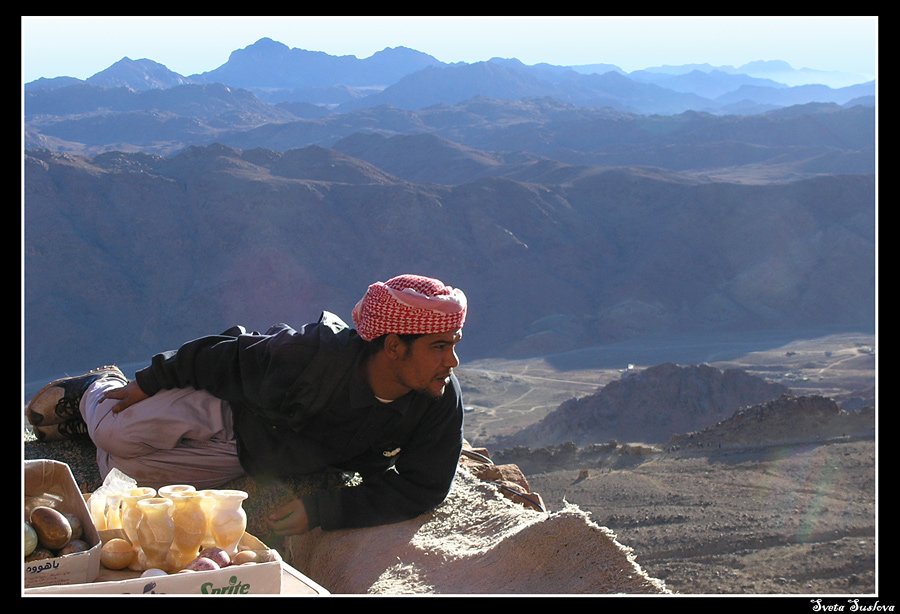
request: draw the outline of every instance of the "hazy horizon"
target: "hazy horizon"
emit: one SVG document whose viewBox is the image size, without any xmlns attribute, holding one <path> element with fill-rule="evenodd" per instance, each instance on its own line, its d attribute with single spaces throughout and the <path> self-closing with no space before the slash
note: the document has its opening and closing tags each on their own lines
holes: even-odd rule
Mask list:
<svg viewBox="0 0 900 614">
<path fill-rule="evenodd" d="M 445 63 L 485 61 L 495 57 L 516 59 L 527 65 L 542 63 L 564 66 L 612 64 L 627 72 L 654 67 L 693 64 L 739 67 L 755 61 L 786 61 L 792 68 L 860 74 L 868 81 L 877 76 L 878 17 L 515 17 L 233 17 L 22 17 L 22 77 L 24 84 L 40 78 L 70 77 L 86 79 L 124 58 L 152 60 L 185 77 L 216 69 L 227 62 L 231 52 L 247 47 L 265 36 L 293 48 L 366 58 L 388 47 L 406 47 L 428 54 Z"/>
</svg>

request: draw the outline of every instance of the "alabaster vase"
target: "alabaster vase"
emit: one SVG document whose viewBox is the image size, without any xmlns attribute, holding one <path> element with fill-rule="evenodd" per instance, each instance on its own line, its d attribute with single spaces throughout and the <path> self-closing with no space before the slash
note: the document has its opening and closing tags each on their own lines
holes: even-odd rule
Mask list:
<svg viewBox="0 0 900 614">
<path fill-rule="evenodd" d="M 174 505 L 171 499 L 160 497 L 153 497 L 137 501 L 137 509 L 143 513 L 137 527 L 137 532 L 143 561 L 143 565 L 146 569 L 155 568 L 170 572 L 175 566 L 170 558 L 170 549 L 175 536 L 175 523 L 170 514 L 170 508 Z"/>
<path fill-rule="evenodd" d="M 103 509 L 104 521 L 104 529 L 122 529 L 121 508 L 121 493 L 116 492 L 107 495 Z M 98 503 L 97 508 L 101 505 Z"/>
<path fill-rule="evenodd" d="M 185 484 L 172 484 L 174 485 L 169 485 L 159 488 L 158 492 L 158 496 L 167 498 L 171 498 L 170 495 L 185 492 L 195 491 L 196 489 L 194 486 Z"/>
<path fill-rule="evenodd" d="M 198 555 L 208 528 L 207 514 L 203 510 L 202 503 L 206 497 L 202 493 L 195 491 L 183 491 L 179 492 L 170 492 L 166 498 L 172 500 L 171 516 L 174 523 L 174 538 L 170 546 L 179 567 L 183 567 L 193 560 Z"/>
<path fill-rule="evenodd" d="M 141 553 L 140 538 L 138 532 L 138 526 L 144 514 L 138 506 L 139 502 L 156 496 L 156 490 L 149 487 L 137 487 L 120 493 L 121 509 L 120 513 L 122 529 L 133 546 L 137 556 L 134 557 L 131 569 L 140 570 L 144 568 L 141 564 Z"/>
<path fill-rule="evenodd" d="M 212 495 L 217 501 L 210 520 L 210 527 L 215 546 L 225 551 L 231 556 L 237 554 L 237 547 L 246 529 L 247 523 L 247 516 L 242 506 L 244 501 L 248 496 L 247 492 L 236 490 L 215 490 Z"/>
<path fill-rule="evenodd" d="M 198 492 L 202 495 L 200 503 L 202 509 L 206 515 L 207 523 L 206 531 L 201 545 L 201 549 L 216 546 L 212 535 L 211 526 L 211 520 L 217 504 L 216 493 L 217 491 L 213 489 L 205 489 Z"/>
</svg>

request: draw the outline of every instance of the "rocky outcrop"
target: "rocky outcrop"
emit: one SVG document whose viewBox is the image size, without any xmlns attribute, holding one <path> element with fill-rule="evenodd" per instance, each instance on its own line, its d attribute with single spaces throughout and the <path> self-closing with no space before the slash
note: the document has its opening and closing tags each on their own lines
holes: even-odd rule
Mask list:
<svg viewBox="0 0 900 614">
<path fill-rule="evenodd" d="M 784 395 L 767 402 L 740 409 L 727 419 L 699 431 L 674 435 L 668 443 L 669 449 L 713 448 L 813 441 L 820 441 L 831 438 L 874 434 L 875 418 L 874 407 L 868 406 L 858 411 L 850 412 L 840 408 L 834 400 L 823 396 L 799 396 Z"/>
<path fill-rule="evenodd" d="M 594 394 L 568 401 L 537 423 L 501 441 L 503 447 L 519 445 L 540 446 L 572 442 L 580 446 L 616 439 L 629 442 L 659 443 L 666 442 L 672 434 L 700 429 L 727 418 L 739 408 L 776 398 L 789 390 L 783 385 L 769 382 L 738 369 L 719 370 L 707 365 L 682 366 L 668 363 L 638 371 L 628 371 L 622 379 L 610 383 Z"/>
<path fill-rule="evenodd" d="M 496 464 L 491 460 L 489 452 L 484 448 L 473 449 L 468 442 L 465 442 L 460 460 L 460 465 L 468 470 L 474 476 L 481 480 L 495 485 L 503 496 L 528 508 L 540 511 L 545 511 L 546 507 L 540 494 L 532 492 L 527 479 L 521 469 L 516 464 Z"/>
<path fill-rule="evenodd" d="M 728 451 L 738 448 L 755 448 L 772 445 L 817 444 L 856 438 L 874 437 L 875 425 L 875 407 L 869 404 L 858 411 L 848 411 L 839 407 L 833 399 L 819 395 L 799 396 L 784 394 L 776 399 L 738 409 L 728 418 L 708 427 L 695 431 L 673 434 L 666 443 L 649 444 L 621 443 L 615 440 L 580 446 L 570 441 L 562 444 L 532 448 L 524 445 L 513 446 L 496 451 L 492 456 L 493 462 L 516 467 L 527 476 L 554 471 L 578 469 L 580 473 L 575 482 L 583 480 L 598 472 L 602 473 L 643 463 L 655 454 Z"/>
</svg>

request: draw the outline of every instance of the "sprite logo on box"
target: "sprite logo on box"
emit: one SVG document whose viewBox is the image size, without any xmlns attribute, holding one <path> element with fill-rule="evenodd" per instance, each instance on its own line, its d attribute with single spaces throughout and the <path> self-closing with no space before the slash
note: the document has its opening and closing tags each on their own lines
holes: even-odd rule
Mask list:
<svg viewBox="0 0 900 614">
<path fill-rule="evenodd" d="M 223 586 L 218 588 L 211 582 L 205 582 L 200 585 L 200 592 L 205 595 L 247 595 L 250 591 L 250 582 L 238 582 L 237 576 L 231 576 L 228 581 L 228 586 Z M 156 582 L 149 582 L 144 586 L 143 595 L 155 594 L 153 595 L 162 594 L 156 592 Z"/>
<path fill-rule="evenodd" d="M 229 585 L 216 588 L 212 582 L 206 582 L 200 585 L 200 592 L 203 594 L 249 594 L 251 589 L 250 583 L 245 583 L 239 582 L 236 576 L 232 576 L 229 580 Z M 143 594 L 163 594 L 156 591 L 157 582 L 149 582 L 144 587 Z"/>
<path fill-rule="evenodd" d="M 249 583 L 243 583 L 239 582 L 236 576 L 232 576 L 229 580 L 229 584 L 223 587 L 215 588 L 212 582 L 208 582 L 201 584 L 201 594 L 245 594 L 249 593 L 251 588 Z"/>
</svg>

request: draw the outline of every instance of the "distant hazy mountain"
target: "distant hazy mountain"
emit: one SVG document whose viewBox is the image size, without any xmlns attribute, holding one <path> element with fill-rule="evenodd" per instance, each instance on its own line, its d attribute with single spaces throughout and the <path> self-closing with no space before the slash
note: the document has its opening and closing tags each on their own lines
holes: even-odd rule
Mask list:
<svg viewBox="0 0 900 614">
<path fill-rule="evenodd" d="M 549 172 L 566 173 L 570 165 L 628 166 L 641 165 L 670 169 L 674 171 L 721 172 L 725 169 L 767 169 L 770 177 L 838 172 L 847 173 L 874 173 L 874 115 L 871 108 L 857 107 L 845 110 L 833 105 L 815 105 L 789 115 L 786 111 L 755 116 L 723 118 L 689 112 L 680 116 L 650 118 L 618 113 L 585 112 L 561 105 L 500 103 L 496 101 L 473 100 L 453 108 L 434 108 L 418 112 L 403 135 L 355 133 L 336 141 L 331 147 L 369 162 L 397 176 L 414 181 L 458 184 L 488 176 L 506 176 L 527 181 L 543 181 Z M 249 148 L 259 130 L 246 132 L 249 139 L 230 142 L 236 147 Z M 357 121 L 361 125 L 373 122 L 378 116 L 368 112 Z M 441 126 L 435 133 L 424 132 L 422 127 Z M 467 123 L 452 124 L 450 118 L 467 118 Z M 423 134 L 411 134 L 416 127 Z"/>
<path fill-rule="evenodd" d="M 419 109 L 432 104 L 453 104 L 475 96 L 517 100 L 545 96 L 585 107 L 610 107 L 639 114 L 672 114 L 689 110 L 752 113 L 777 107 L 812 102 L 834 102 L 842 104 L 861 95 L 874 95 L 874 81 L 860 87 L 860 76 L 795 69 L 783 62 L 754 62 L 738 68 L 701 65 L 650 68 L 627 75 L 615 66 L 603 64 L 571 67 L 554 66 L 544 63 L 528 66 L 515 59 L 493 58 L 486 62 L 445 64 L 426 54 L 403 47 L 385 49 L 365 59 L 293 48 L 265 37 L 245 48 L 233 51 L 226 64 L 207 72 L 183 77 L 148 59 L 133 61 L 126 58 L 84 81 L 89 84 L 107 87 L 119 86 L 139 91 L 196 83 L 218 83 L 249 90 L 263 101 L 324 104 L 342 112 L 385 104 L 405 109 Z M 37 80 L 25 85 L 26 91 L 58 87 L 74 82 L 67 78 Z M 810 84 L 813 76 L 821 77 L 822 88 L 783 93 L 790 86 Z M 852 84 L 857 87 L 851 92 L 844 87 Z"/>
<path fill-rule="evenodd" d="M 80 84 L 86 84 L 99 87 L 112 88 L 125 88 L 138 91 L 154 89 L 164 89 L 196 82 L 192 79 L 184 77 L 160 64 L 148 59 L 133 60 L 125 57 L 106 69 L 97 73 L 85 80 L 76 79 L 71 77 L 61 77 L 50 79 L 42 78 L 24 85 L 25 91 L 52 89 Z"/>
<path fill-rule="evenodd" d="M 186 84 L 165 88 L 150 88 L 142 91 L 124 87 L 97 86 L 90 84 L 81 84 L 47 90 L 27 90 L 24 95 L 26 120 L 31 116 L 56 116 L 64 121 L 85 115 L 102 116 L 124 112 L 151 111 L 207 120 L 229 113 L 247 113 L 260 116 L 267 121 L 285 121 L 296 116 L 263 102 L 247 90 L 231 88 L 218 83 L 208 84 Z"/>
<path fill-rule="evenodd" d="M 853 85 L 838 89 L 833 89 L 823 85 L 802 85 L 786 88 L 776 88 L 753 85 L 742 85 L 733 91 L 717 96 L 716 101 L 722 104 L 733 104 L 741 101 L 752 100 L 757 102 L 780 107 L 786 107 L 811 102 L 831 102 L 842 104 L 854 99 L 866 96 L 874 96 L 873 83 Z"/>
<path fill-rule="evenodd" d="M 370 86 L 384 87 L 396 82 L 404 76 L 427 67 L 441 64 L 438 60 L 426 54 L 403 47 L 387 48 L 365 59 L 359 59 L 354 56 L 334 56 L 321 52 L 291 48 L 268 38 L 263 38 L 246 48 L 234 51 L 224 65 L 208 72 L 191 76 L 195 80 L 208 83 L 224 83 L 241 88 L 267 90 L 294 89 L 305 87 L 327 87 L 340 83 L 351 87 Z"/>
<path fill-rule="evenodd" d="M 151 60 L 145 59 L 134 61 L 126 57 L 104 70 L 90 77 L 87 81 L 90 85 L 106 87 L 126 87 L 140 91 L 155 89 L 164 89 L 192 83 L 192 80 L 181 76 L 162 65 Z"/>
<path fill-rule="evenodd" d="M 452 105 L 436 104 L 413 111 L 386 105 L 333 114 L 295 103 L 265 104 L 246 90 L 217 85 L 188 85 L 138 92 L 123 88 L 100 88 L 84 85 L 25 92 L 25 146 L 92 155 L 109 149 L 141 150 L 169 155 L 193 144 L 204 145 L 217 142 L 245 150 L 259 147 L 283 151 L 314 145 L 329 147 L 354 134 L 431 135 L 480 152 L 518 152 L 566 163 L 609 166 L 648 165 L 682 171 L 767 165 L 774 176 L 830 172 L 874 172 L 875 109 L 858 105 L 845 110 L 835 104 L 795 106 L 793 110 L 752 115 L 721 116 L 690 112 L 677 115 L 644 116 L 602 108 L 581 107 L 548 97 L 510 100 L 475 97 Z M 518 74 L 498 65 L 487 63 L 456 69 L 426 69 L 408 78 L 415 83 L 444 70 L 481 72 L 485 79 L 513 82 Z M 626 81 L 616 90 L 619 101 L 661 88 Z M 446 166 L 427 180 L 456 183 L 467 180 L 464 175 Z M 378 162 L 393 170 L 409 156 L 409 152 L 397 151 Z M 415 159 L 404 165 L 416 180 L 425 180 L 431 171 L 425 168 L 413 170 Z M 605 83 L 625 77 L 610 73 L 593 76 Z M 518 81 L 521 93 L 536 82 L 526 77 Z"/>
<path fill-rule="evenodd" d="M 629 79 L 643 83 L 650 83 L 676 92 L 691 93 L 713 100 L 746 85 L 779 89 L 789 87 L 770 79 L 760 79 L 743 73 L 733 74 L 717 70 L 709 71 L 702 71 L 697 69 L 684 73 L 672 74 L 647 70 L 635 71 L 628 74 Z"/>
<path fill-rule="evenodd" d="M 340 105 L 336 110 L 342 112 L 383 104 L 415 111 L 436 104 L 455 104 L 474 97 L 482 97 L 515 100 L 539 97 L 547 97 L 584 107 L 608 107 L 631 112 L 672 114 L 691 109 L 704 109 L 715 106 L 713 102 L 688 93 L 679 93 L 653 85 L 636 82 L 616 72 L 584 75 L 572 71 L 562 74 L 553 74 L 551 82 L 544 70 L 491 61 L 447 67 L 433 67 L 410 74 L 381 92 Z"/>
<path fill-rule="evenodd" d="M 786 86 L 792 86 L 814 84 L 820 84 L 835 88 L 839 88 L 870 81 L 873 78 L 863 75 L 833 71 L 827 71 L 804 68 L 796 69 L 786 62 L 778 60 L 762 61 L 748 62 L 736 68 L 732 66 L 715 66 L 708 64 L 694 64 L 671 66 L 648 67 L 639 72 L 667 75 L 681 75 L 696 71 L 705 73 L 718 72 L 736 75 L 744 75 L 754 78 L 774 81 Z"/>
</svg>

